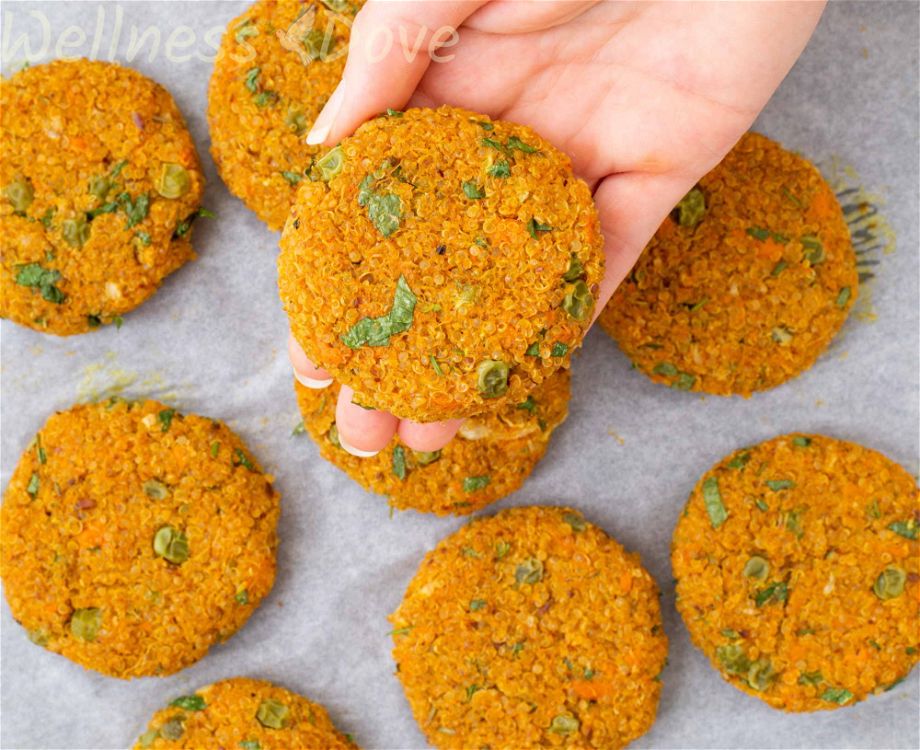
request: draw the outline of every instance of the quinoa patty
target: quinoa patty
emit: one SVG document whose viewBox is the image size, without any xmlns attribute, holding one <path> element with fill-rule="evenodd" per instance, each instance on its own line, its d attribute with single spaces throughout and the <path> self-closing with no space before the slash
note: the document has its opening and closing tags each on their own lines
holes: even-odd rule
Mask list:
<svg viewBox="0 0 920 750">
<path fill-rule="evenodd" d="M 661 687 L 659 675 L 666 662 L 667 640 L 662 629 L 657 586 L 634 554 L 626 553 L 619 544 L 570 508 L 523 507 L 476 519 L 439 543 L 425 558 L 392 617 L 397 673 L 417 722 L 430 743 L 440 748 L 621 748 L 647 731 L 654 721 Z"/>
<path fill-rule="evenodd" d="M 208 93 L 208 118 L 212 143 L 211 152 L 222 178 L 229 188 L 273 230 L 281 230 L 293 202 L 298 183 L 307 178 L 307 169 L 323 149 L 305 144 L 306 134 L 342 76 L 353 17 L 364 0 L 315 0 L 307 3 L 296 0 L 259 0 L 229 24 L 216 59 Z"/>
<path fill-rule="evenodd" d="M 295 382 L 298 403 L 306 430 L 317 444 L 323 457 L 341 469 L 369 491 L 389 496 L 392 507 L 439 514 L 469 514 L 516 491 L 531 473 L 546 451 L 552 432 L 567 416 L 570 376 L 566 369 L 553 374 L 526 399 L 518 404 L 509 404 L 489 415 L 466 420 L 455 438 L 441 450 L 433 452 L 417 452 L 403 446 L 395 437 L 385 449 L 372 458 L 358 458 L 346 452 L 340 445 L 335 424 L 335 404 L 339 389 L 337 383 L 325 390 L 309 389 Z"/>
<path fill-rule="evenodd" d="M 852 443 L 816 435 L 788 434 L 730 454 L 704 475 L 693 491 L 673 536 L 672 560 L 679 609 L 694 641 L 729 683 L 785 711 L 812 711 L 846 706 L 889 688 L 904 678 L 917 661 L 920 644 L 920 624 L 917 619 L 920 511 L 916 482 L 903 468 L 876 452 Z"/>
<path fill-rule="evenodd" d="M 121 324 L 121 315 L 137 307 L 156 291 L 162 279 L 194 256 L 190 241 L 191 223 L 199 213 L 204 181 L 195 146 L 173 99 L 164 88 L 135 71 L 111 63 L 77 60 L 55 62 L 27 68 L 0 83 L 0 316 L 43 332 L 65 335 L 80 333 L 107 323 Z"/>
<path fill-rule="evenodd" d="M 832 189 L 810 162 L 761 135 L 748 132 L 717 167 L 701 179 L 663 224 L 598 319 L 640 370 L 655 381 L 678 389 L 743 395 L 777 386 L 809 368 L 841 327 L 858 294 L 858 278 L 855 255 L 842 211 Z"/>
<path fill-rule="evenodd" d="M 279 287 L 294 335 L 309 357 L 355 391 L 360 402 L 419 422 L 469 416 L 508 403 L 519 403 L 553 372 L 566 365 L 589 325 L 603 268 L 602 240 L 596 210 L 587 186 L 573 176 L 569 159 L 529 128 L 450 107 L 392 112 L 370 121 L 315 163 L 315 181 L 304 181 L 283 234 L 279 262 Z"/>
<path fill-rule="evenodd" d="M 155 401 L 129 402 L 114 399 L 104 403 L 77 406 L 51 417 L 18 462 L 3 501 L 0 562 L 5 594 L 14 618 L 27 630 L 31 640 L 90 669 L 121 678 L 170 674 L 202 658 L 211 645 L 236 633 L 271 589 L 275 572 L 276 527 L 280 497 L 239 438 L 219 421 L 180 413 Z"/>
<path fill-rule="evenodd" d="M 332 723 L 323 707 L 297 694 L 264 680 L 236 677 L 205 686 L 194 693 L 177 697 L 165 708 L 155 713 L 146 730 L 135 743 L 134 750 L 225 748 L 229 750 L 307 750 L 358 750 L 350 737 L 339 732 Z"/>
</svg>

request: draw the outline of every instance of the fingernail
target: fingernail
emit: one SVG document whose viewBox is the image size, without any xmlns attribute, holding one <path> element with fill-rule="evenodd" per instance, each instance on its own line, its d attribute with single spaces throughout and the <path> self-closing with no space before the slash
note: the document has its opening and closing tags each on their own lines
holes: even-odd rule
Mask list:
<svg viewBox="0 0 920 750">
<path fill-rule="evenodd" d="M 317 390 L 325 388 L 331 385 L 333 381 L 332 378 L 320 380 L 307 377 L 302 375 L 295 370 L 294 375 L 296 380 L 305 387 Z"/>
<path fill-rule="evenodd" d="M 318 145 L 324 142 L 328 135 L 341 107 L 344 96 L 344 81 L 341 81 L 323 108 L 321 112 L 307 136 L 306 141 L 307 145 Z"/>
<path fill-rule="evenodd" d="M 338 437 L 341 446 L 345 451 L 354 456 L 361 458 L 368 458 L 376 455 L 381 451 L 367 451 L 355 448 L 349 444 L 343 436 L 339 432 Z"/>
</svg>

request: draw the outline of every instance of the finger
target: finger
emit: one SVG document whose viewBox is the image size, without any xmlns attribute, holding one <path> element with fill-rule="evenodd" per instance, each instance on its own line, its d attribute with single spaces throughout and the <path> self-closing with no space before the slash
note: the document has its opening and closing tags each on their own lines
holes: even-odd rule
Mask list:
<svg viewBox="0 0 920 750">
<path fill-rule="evenodd" d="M 425 423 L 416 422 L 409 420 L 402 420 L 399 425 L 398 432 L 399 438 L 405 445 L 414 450 L 428 452 L 439 450 L 445 446 L 455 435 L 463 421 L 462 419 L 454 419 L 437 422 Z"/>
<path fill-rule="evenodd" d="M 382 450 L 390 441 L 396 432 L 398 421 L 396 417 L 386 412 L 367 409 L 353 402 L 354 390 L 342 384 L 339 395 L 336 410 L 336 425 L 340 443 L 347 452 L 359 457 L 370 457 Z"/>
<path fill-rule="evenodd" d="M 356 16 L 351 32 L 348 56 L 342 80 L 315 122 L 307 138 L 307 143 L 333 145 L 367 119 L 389 108 L 400 108 L 406 103 L 432 61 L 432 54 L 443 46 L 455 43 L 457 29 L 469 15 L 485 4 L 486 0 L 444 0 L 440 2 L 426 3 L 398 1 L 369 0 Z"/>
<path fill-rule="evenodd" d="M 568 0 L 534 3 L 523 3 L 518 0 L 493 0 L 470 16 L 464 24 L 466 27 L 493 34 L 510 34 L 525 33 L 547 29 L 567 22 L 580 15 L 598 2 L 598 0 Z"/>
<path fill-rule="evenodd" d="M 306 387 L 314 389 L 322 389 L 332 384 L 333 380 L 328 372 L 315 366 L 307 357 L 291 333 L 288 340 L 288 353 L 297 381 Z"/>
</svg>

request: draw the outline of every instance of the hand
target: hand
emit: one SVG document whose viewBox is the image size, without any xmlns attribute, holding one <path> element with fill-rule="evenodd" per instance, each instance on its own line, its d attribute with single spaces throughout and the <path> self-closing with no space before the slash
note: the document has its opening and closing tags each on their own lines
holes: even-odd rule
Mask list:
<svg viewBox="0 0 920 750">
<path fill-rule="evenodd" d="M 307 142 L 334 145 L 368 119 L 389 107 L 454 105 L 530 126 L 571 157 L 575 173 L 592 187 L 605 240 L 606 270 L 595 313 L 599 313 L 669 211 L 702 176 L 716 165 L 752 123 L 802 51 L 819 19 L 824 3 L 709 3 L 558 1 L 536 3 L 507 0 L 412 2 L 369 0 L 355 20 L 343 79 L 316 121 Z M 456 433 L 460 420 L 422 425 L 351 404 L 352 390 L 343 386 L 335 415 L 341 440 L 357 454 L 371 454 L 383 448 L 396 432 L 411 449 L 429 451 L 442 447 Z M 330 375 L 312 365 L 291 338 L 291 360 L 299 380 L 329 381 Z M 445 42 L 444 26 L 457 28 L 460 41 L 437 52 L 450 62 L 434 62 L 428 52 L 431 40 Z M 395 43 L 380 60 L 386 38 Z"/>
</svg>

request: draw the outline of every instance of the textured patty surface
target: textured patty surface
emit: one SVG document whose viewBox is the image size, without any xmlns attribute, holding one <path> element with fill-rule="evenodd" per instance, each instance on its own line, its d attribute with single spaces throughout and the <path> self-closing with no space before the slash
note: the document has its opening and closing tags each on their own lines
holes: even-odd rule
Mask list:
<svg viewBox="0 0 920 750">
<path fill-rule="evenodd" d="M 240 439 L 220 422 L 179 412 L 155 401 L 136 402 L 114 401 L 77 407 L 52 415 L 23 455 L 6 490 L 2 507 L 0 574 L 13 616 L 27 631 L 31 640 L 88 668 L 117 677 L 170 674 L 200 659 L 214 643 L 224 640 L 239 629 L 272 587 L 275 573 L 276 528 L 280 499 Z"/>
<path fill-rule="evenodd" d="M 657 587 L 638 559 L 572 509 L 548 507 L 522 507 L 475 520 L 438 544 L 425 558 L 392 617 L 396 670 L 415 718 L 431 744 L 440 748 L 529 748 L 534 747 L 619 748 L 645 733 L 654 721 L 661 687 L 659 676 L 666 662 L 667 640 L 662 630 Z"/>
<path fill-rule="evenodd" d="M 192 258 L 191 225 L 199 211 L 204 181 L 195 146 L 173 99 L 165 89 L 135 71 L 111 63 L 78 60 L 54 62 L 27 68 L 0 83 L 0 316 L 41 331 L 62 335 L 80 333 L 111 322 L 121 325 L 121 316 L 139 305 L 155 292 L 163 278 Z"/>
<path fill-rule="evenodd" d="M 315 181 L 304 181 L 281 240 L 279 287 L 294 336 L 314 362 L 330 371 L 337 380 L 354 388 L 361 403 L 421 421 L 468 416 L 508 403 L 519 403 L 553 372 L 566 365 L 589 324 L 604 263 L 597 214 L 588 187 L 573 176 L 569 159 L 528 128 L 450 107 L 391 112 L 368 122 L 316 163 Z"/>
<path fill-rule="evenodd" d="M 674 534 L 672 553 L 678 608 L 694 641 L 728 682 L 778 708 L 790 711 L 814 711 L 848 705 L 894 686 L 916 665 L 920 636 L 918 608 L 920 506 L 916 482 L 905 470 L 881 454 L 857 445 L 821 435 L 785 435 L 729 455 L 704 475 L 694 489 Z"/>
<path fill-rule="evenodd" d="M 640 370 L 655 381 L 678 389 L 743 396 L 779 385 L 812 366 L 844 322 L 859 292 L 856 259 L 848 229 L 834 192 L 811 163 L 760 134 L 748 133 L 713 171 L 707 174 L 664 222 L 598 320 Z"/>
</svg>

